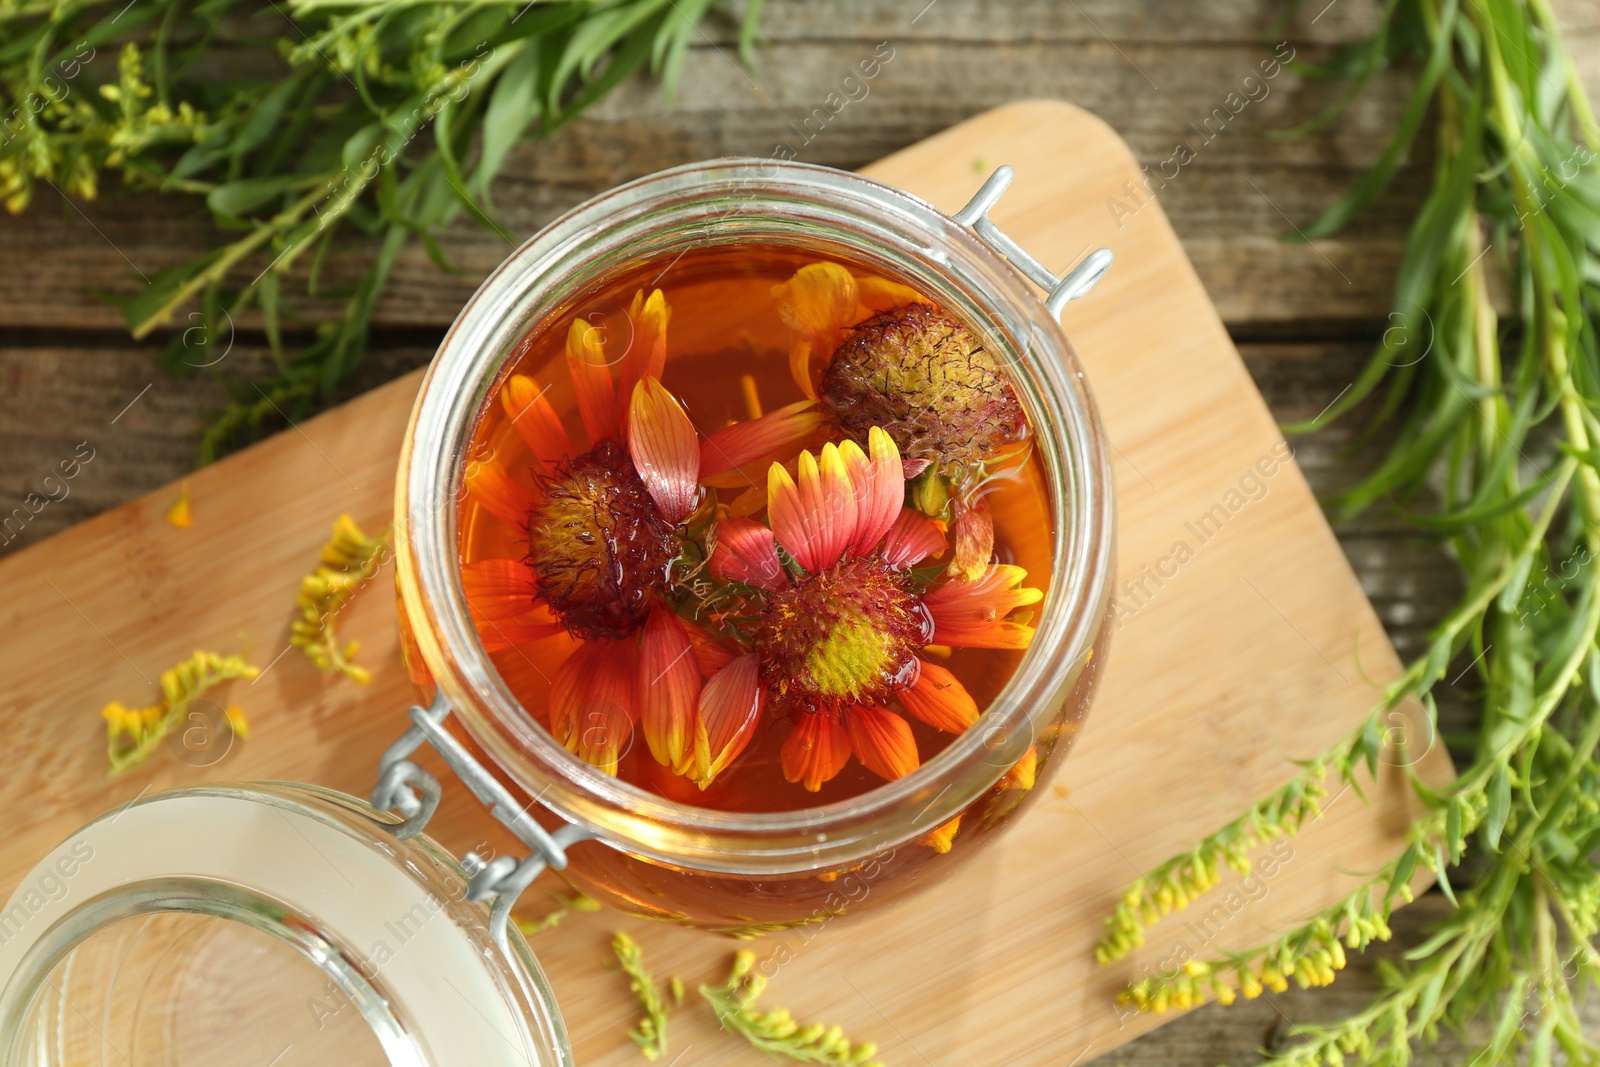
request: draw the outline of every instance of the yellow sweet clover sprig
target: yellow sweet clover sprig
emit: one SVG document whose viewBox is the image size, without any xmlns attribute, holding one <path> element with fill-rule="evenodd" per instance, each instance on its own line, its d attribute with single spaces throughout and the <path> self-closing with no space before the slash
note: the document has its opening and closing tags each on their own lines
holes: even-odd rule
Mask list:
<svg viewBox="0 0 1600 1067">
<path fill-rule="evenodd" d="M 629 1031 L 629 1035 L 636 1043 L 647 1060 L 654 1061 L 667 1052 L 668 1022 L 667 1009 L 651 975 L 644 965 L 641 946 L 626 933 L 618 931 L 613 937 L 612 949 L 623 971 L 630 978 L 630 988 L 637 997 L 644 1012 L 636 1028 Z"/>
<path fill-rule="evenodd" d="M 600 903 L 581 893 L 577 893 L 562 897 L 557 897 L 558 905 L 548 913 L 536 919 L 515 919 L 516 924 L 519 930 L 525 937 L 534 935 L 557 926 L 570 912 L 598 912 L 601 907 Z"/>
<path fill-rule="evenodd" d="M 360 643 L 352 641 L 341 647 L 334 632 L 333 617 L 377 572 L 386 557 L 390 541 L 390 532 L 387 528 L 375 537 L 367 537 L 348 514 L 341 514 L 334 524 L 331 537 L 321 550 L 319 565 L 314 572 L 303 579 L 295 604 L 301 616 L 291 623 L 291 645 L 300 648 L 314 665 L 323 671 L 338 671 L 363 684 L 370 682 L 370 672 L 352 662 Z"/>
<path fill-rule="evenodd" d="M 234 679 L 255 679 L 260 671 L 238 655 L 228 656 L 197 650 L 189 659 L 164 672 L 160 679 L 162 697 L 157 703 L 133 710 L 117 702 L 111 702 L 101 711 L 107 727 L 107 748 L 111 775 L 120 774 L 145 760 L 183 718 L 189 704 L 215 685 Z M 238 708 L 229 708 L 226 714 L 231 728 L 241 737 L 248 735 L 248 725 Z"/>
<path fill-rule="evenodd" d="M 767 979 L 755 970 L 755 953 L 745 950 L 737 953 L 727 983 L 722 987 L 700 986 L 699 993 L 712 1007 L 724 1029 L 742 1036 L 754 1047 L 769 1054 L 828 1067 L 884 1067 L 876 1058 L 877 1046 L 869 1041 L 854 1046 L 839 1027 L 816 1023 L 803 1026 L 795 1021 L 788 1010 L 781 1008 L 766 1012 L 755 1010 L 754 1003 L 765 989 Z"/>
</svg>

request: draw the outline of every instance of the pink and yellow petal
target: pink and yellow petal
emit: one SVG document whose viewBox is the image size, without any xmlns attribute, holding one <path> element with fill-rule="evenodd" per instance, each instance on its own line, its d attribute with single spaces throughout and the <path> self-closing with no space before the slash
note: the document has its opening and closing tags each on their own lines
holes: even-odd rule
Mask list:
<svg viewBox="0 0 1600 1067">
<path fill-rule="evenodd" d="M 775 539 L 771 530 L 759 523 L 747 518 L 730 516 L 720 521 L 715 528 L 715 545 L 708 563 L 708 568 L 714 577 L 726 582 L 739 582 L 766 590 L 776 590 L 787 586 L 789 582 L 776 550 Z"/>
<path fill-rule="evenodd" d="M 690 638 L 678 617 L 665 607 L 657 605 L 647 619 L 640 644 L 638 659 L 638 701 L 640 709 L 640 724 L 652 755 L 659 764 L 685 770 L 693 757 L 693 746 L 697 726 L 701 676 Z"/>
<path fill-rule="evenodd" d="M 856 523 L 848 546 L 855 555 L 865 555 L 875 548 L 895 522 L 904 503 L 904 481 L 899 453 L 892 438 L 880 427 L 872 427 L 868 436 L 868 452 L 851 440 L 839 446 L 840 457 L 847 471 L 857 506 Z"/>
<path fill-rule="evenodd" d="M 701 478 L 709 483 L 720 475 L 725 475 L 759 462 L 788 458 L 804 444 L 815 437 L 819 429 L 826 421 L 826 416 L 816 410 L 815 400 L 803 400 L 767 413 L 757 418 L 733 424 L 709 435 L 701 445 Z"/>
<path fill-rule="evenodd" d="M 699 720 L 696 731 L 693 776 L 704 789 L 747 747 L 759 722 L 765 695 L 759 679 L 759 659 L 753 652 L 734 659 L 702 686 L 699 704 Z"/>
<path fill-rule="evenodd" d="M 641 380 L 634 388 L 628 419 L 628 443 L 635 467 L 662 516 L 673 525 L 681 523 L 692 511 L 698 498 L 699 449 L 697 433 L 685 410 L 657 379 L 650 377 Z"/>
<path fill-rule="evenodd" d="M 789 281 L 773 286 L 772 294 L 781 318 L 794 334 L 791 350 L 791 369 L 796 383 L 809 398 L 817 395 L 815 378 L 838 344 L 842 330 L 854 320 L 858 304 L 858 289 L 856 281 L 845 268 L 833 263 L 816 263 L 800 268 Z"/>
<path fill-rule="evenodd" d="M 913 508 L 903 508 L 884 537 L 881 552 L 886 563 L 896 571 L 914 567 L 925 559 L 942 553 L 947 546 L 945 535 L 938 523 Z"/>
<path fill-rule="evenodd" d="M 662 378 L 665 370 L 667 326 L 672 312 L 661 290 L 655 289 L 647 298 L 642 290 L 636 293 L 628 311 L 630 334 L 629 346 L 624 357 L 618 399 L 623 405 L 628 402 L 637 383 L 647 378 Z"/>
<path fill-rule="evenodd" d="M 496 621 L 516 619 L 534 610 L 537 605 L 537 584 L 530 566 L 519 560 L 501 559 L 486 559 L 464 564 L 461 569 L 463 589 L 474 614 L 485 619 Z"/>
<path fill-rule="evenodd" d="M 933 643 L 961 647 L 1020 649 L 1028 647 L 1034 635 L 1033 627 L 1006 620 L 1011 611 L 1040 601 L 1044 595 L 1040 589 L 1020 586 L 1026 575 L 1024 568 L 1003 564 L 991 564 L 980 577 L 969 581 L 953 580 L 933 585 L 924 596 L 924 603 L 935 621 Z"/>
<path fill-rule="evenodd" d="M 857 518 L 855 493 L 837 446 L 831 443 L 823 447 L 820 459 L 804 451 L 798 461 L 796 475 L 792 478 L 779 463 L 769 468 L 768 507 L 770 525 L 778 542 L 807 571 L 814 574 L 835 564 L 855 533 Z"/>
<path fill-rule="evenodd" d="M 552 688 L 552 731 L 570 751 L 606 774 L 615 776 L 620 758 L 627 750 L 638 713 L 637 696 L 637 652 L 631 640 L 585 642 L 563 665 Z M 578 675 L 574 680 L 562 677 L 572 666 Z"/>
</svg>

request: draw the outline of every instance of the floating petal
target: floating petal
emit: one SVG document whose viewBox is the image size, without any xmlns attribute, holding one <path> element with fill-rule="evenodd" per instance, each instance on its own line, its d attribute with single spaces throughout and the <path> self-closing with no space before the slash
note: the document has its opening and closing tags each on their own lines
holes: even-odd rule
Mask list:
<svg viewBox="0 0 1600 1067">
<path fill-rule="evenodd" d="M 772 411 L 758 418 L 736 423 L 710 434 L 701 445 L 701 478 L 707 480 L 729 474 L 754 463 L 791 457 L 826 422 L 826 416 L 815 409 L 815 401 L 805 400 Z M 729 481 L 729 488 L 739 483 Z"/>
<path fill-rule="evenodd" d="M 869 705 L 851 707 L 846 713 L 846 724 L 851 746 L 858 760 L 872 772 L 889 781 L 903 777 L 921 765 L 910 726 L 902 717 L 890 711 Z"/>
<path fill-rule="evenodd" d="M 803 783 L 807 790 L 815 792 L 840 772 L 848 762 L 851 752 L 851 740 L 847 729 L 827 711 L 803 712 L 781 750 L 781 761 L 787 781 Z"/>
<path fill-rule="evenodd" d="M 841 332 L 855 316 L 858 303 L 858 289 L 856 281 L 845 268 L 833 263 L 815 263 L 800 268 L 790 281 L 775 285 L 771 291 L 780 316 L 795 334 L 790 353 L 791 371 L 797 384 L 808 397 L 816 397 L 816 376 L 839 343 Z"/>
<path fill-rule="evenodd" d="M 914 567 L 925 559 L 943 552 L 947 546 L 946 538 L 938 523 L 912 508 L 903 508 L 884 537 L 881 553 L 886 563 L 896 571 Z"/>
<path fill-rule="evenodd" d="M 856 279 L 859 302 L 872 312 L 879 312 L 914 302 L 926 302 L 926 298 L 909 286 L 877 276 L 863 276 Z M 869 315 L 860 315 L 863 319 Z"/>
<path fill-rule="evenodd" d="M 699 706 L 699 723 L 696 730 L 694 777 L 704 789 L 748 746 L 759 720 L 765 695 L 759 680 L 759 660 L 755 654 L 749 653 L 734 659 L 706 683 L 701 691 Z"/>
<path fill-rule="evenodd" d="M 983 574 L 993 557 L 994 525 L 987 503 L 980 499 L 969 507 L 957 507 L 952 526 L 955 548 L 951 571 L 957 578 L 974 579 Z"/>
<path fill-rule="evenodd" d="M 945 732 L 961 733 L 975 723 L 980 715 L 974 700 L 961 683 L 949 670 L 939 665 L 922 660 L 917 682 L 909 689 L 902 690 L 897 694 L 904 711 L 928 725 Z"/>
<path fill-rule="evenodd" d="M 743 583 L 767 590 L 776 590 L 790 584 L 776 551 L 774 535 L 766 526 L 747 518 L 731 516 L 718 521 L 715 530 L 715 545 L 707 567 L 718 580 Z"/>
<path fill-rule="evenodd" d="M 643 378 L 634 388 L 628 419 L 628 443 L 635 467 L 660 512 L 670 525 L 677 526 L 691 513 L 698 498 L 699 446 L 695 428 L 681 405 L 656 378 Z"/>
<path fill-rule="evenodd" d="M 651 752 L 659 764 L 685 770 L 693 756 L 701 681 L 699 665 L 689 637 L 678 617 L 665 607 L 657 605 L 647 620 L 640 645 L 638 684 L 640 723 Z"/>
</svg>

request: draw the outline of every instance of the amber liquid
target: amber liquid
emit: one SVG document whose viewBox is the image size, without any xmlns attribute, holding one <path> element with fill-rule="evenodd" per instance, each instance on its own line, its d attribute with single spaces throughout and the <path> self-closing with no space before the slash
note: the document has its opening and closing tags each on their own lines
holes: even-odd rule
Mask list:
<svg viewBox="0 0 1600 1067">
<path fill-rule="evenodd" d="M 565 361 L 567 333 L 575 317 L 601 328 L 608 352 L 625 350 L 632 325 L 626 312 L 637 291 L 663 290 L 671 311 L 663 385 L 682 402 L 702 436 L 754 416 L 752 397 L 764 412 L 804 399 L 789 370 L 790 330 L 780 318 L 770 290 L 818 258 L 789 248 L 739 246 L 691 251 L 669 265 L 649 264 L 576 297 L 565 313 L 540 324 L 522 343 L 507 373 L 529 375 L 543 388 L 579 452 L 593 446 L 583 427 Z M 636 786 L 683 804 L 750 812 L 800 809 L 849 798 L 885 784 L 855 759 L 816 793 L 785 779 L 778 754 L 793 724 L 769 706 L 750 745 L 706 790 L 655 761 L 638 728 L 619 762 L 618 776 Z M 1027 584 L 1048 592 L 1053 524 L 1045 475 L 1035 450 L 1017 474 L 997 483 L 987 500 L 994 518 L 996 558 L 1027 569 Z M 579 642 L 564 633 L 491 654 L 492 661 L 529 715 L 547 728 L 551 680 Z M 459 553 L 463 563 L 488 559 L 522 559 L 528 554 L 527 531 L 502 521 L 469 495 L 461 504 Z M 531 490 L 535 487 L 532 455 L 496 398 L 486 405 L 473 434 L 472 462 L 491 462 Z M 1022 652 L 959 648 L 928 653 L 927 658 L 953 671 L 982 710 L 994 699 L 1019 664 Z M 931 761 L 953 738 L 909 717 L 922 763 Z M 857 274 L 881 273 L 843 260 L 842 265 Z M 719 489 L 719 502 L 730 502 L 741 490 Z"/>
</svg>

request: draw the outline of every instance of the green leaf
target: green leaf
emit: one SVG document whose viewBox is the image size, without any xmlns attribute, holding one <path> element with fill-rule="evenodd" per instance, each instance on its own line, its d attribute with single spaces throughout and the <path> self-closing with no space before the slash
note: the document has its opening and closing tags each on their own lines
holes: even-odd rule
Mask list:
<svg viewBox="0 0 1600 1067">
<path fill-rule="evenodd" d="M 1509 772 L 1505 766 L 1501 764 L 1494 772 L 1487 790 L 1488 806 L 1484 821 L 1483 836 L 1485 847 L 1496 852 L 1509 815 L 1511 795 Z"/>
<path fill-rule="evenodd" d="M 220 216 L 242 217 L 274 201 L 279 200 L 295 181 L 294 176 L 284 176 L 244 179 L 219 185 L 209 193 L 206 201 L 209 209 Z"/>
</svg>

